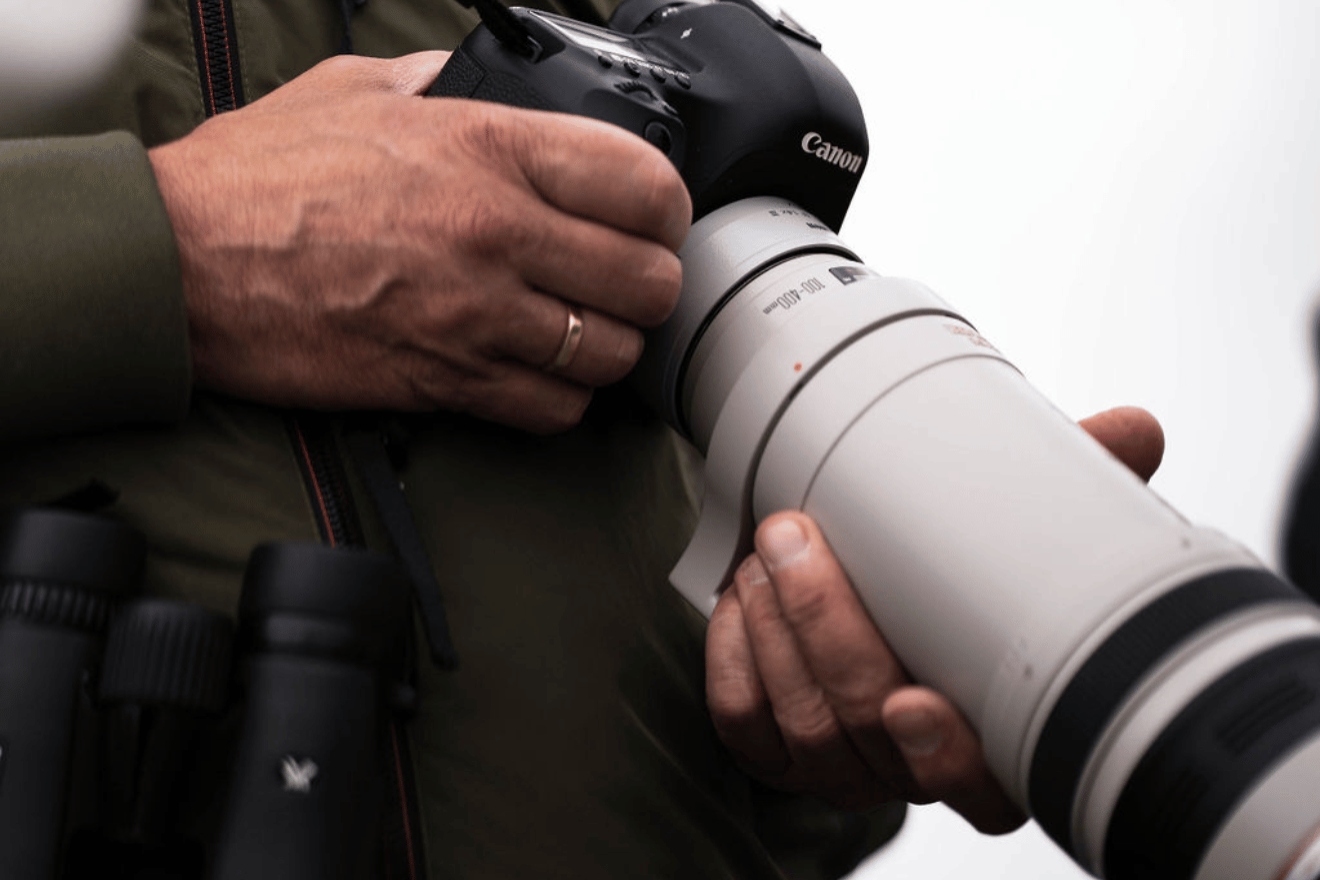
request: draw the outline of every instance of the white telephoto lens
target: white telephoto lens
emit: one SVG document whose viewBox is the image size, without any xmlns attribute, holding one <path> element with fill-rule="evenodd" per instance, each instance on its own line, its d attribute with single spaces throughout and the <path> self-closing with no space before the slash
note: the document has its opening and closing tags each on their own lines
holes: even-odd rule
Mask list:
<svg viewBox="0 0 1320 880">
<path fill-rule="evenodd" d="M 872 617 L 914 678 L 947 694 L 976 726 L 992 770 L 1013 799 L 1085 868 L 1101 876 L 1237 880 L 1292 880 L 1316 861 L 1320 798 L 1303 803 L 1306 781 L 1320 778 L 1320 610 L 1234 541 L 1190 524 L 1043 396 L 974 328 L 924 286 L 868 270 L 820 221 L 785 201 L 763 198 L 732 204 L 699 220 L 683 250 L 685 285 L 676 314 L 650 341 L 639 376 L 644 393 L 706 457 L 706 492 L 697 531 L 670 580 L 707 615 L 749 545 L 754 522 L 780 509 L 803 509 L 817 520 Z"/>
</svg>

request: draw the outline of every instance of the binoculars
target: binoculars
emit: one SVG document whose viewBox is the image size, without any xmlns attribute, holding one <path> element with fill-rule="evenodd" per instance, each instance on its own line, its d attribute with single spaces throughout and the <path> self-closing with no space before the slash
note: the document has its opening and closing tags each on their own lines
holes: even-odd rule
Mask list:
<svg viewBox="0 0 1320 880">
<path fill-rule="evenodd" d="M 79 880 L 90 877 L 232 880 L 255 877 L 354 878 L 370 875 L 383 803 L 380 738 L 392 714 L 406 707 L 405 691 L 391 679 L 396 647 L 405 642 L 409 589 L 407 577 L 394 559 L 365 551 L 292 543 L 260 545 L 249 559 L 239 603 L 237 629 L 226 616 L 186 602 L 133 597 L 147 555 L 143 536 L 121 523 L 92 515 L 36 508 L 0 512 L 0 875 L 9 880 Z"/>
</svg>

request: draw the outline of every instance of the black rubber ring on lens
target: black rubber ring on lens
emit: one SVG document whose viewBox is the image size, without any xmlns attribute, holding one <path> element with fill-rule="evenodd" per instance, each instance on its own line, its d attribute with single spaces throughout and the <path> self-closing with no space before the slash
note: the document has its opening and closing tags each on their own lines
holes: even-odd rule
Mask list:
<svg viewBox="0 0 1320 880">
<path fill-rule="evenodd" d="M 1152 667 L 1192 634 L 1218 619 L 1255 604 L 1305 599 L 1296 589 L 1264 569 L 1246 568 L 1215 572 L 1192 581 L 1159 597 L 1120 626 L 1086 661 L 1066 687 L 1047 719 L 1033 754 L 1028 786 L 1031 814 L 1055 842 L 1076 858 L 1071 834 L 1073 801 L 1088 757 L 1110 721 L 1134 688 Z"/>
<path fill-rule="evenodd" d="M 1313 637 L 1284 644 L 1257 656 L 1218 679 L 1193 700 L 1156 739 L 1129 778 L 1116 805 L 1106 835 L 1103 869 L 1106 877 L 1141 879 L 1190 880 L 1232 810 L 1284 753 L 1320 732 L 1320 638 Z"/>
</svg>

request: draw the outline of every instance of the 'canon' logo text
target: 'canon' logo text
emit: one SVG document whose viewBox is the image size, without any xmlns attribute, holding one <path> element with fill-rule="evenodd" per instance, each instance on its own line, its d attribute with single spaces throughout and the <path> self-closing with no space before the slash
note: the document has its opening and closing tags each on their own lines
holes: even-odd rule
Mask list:
<svg viewBox="0 0 1320 880">
<path fill-rule="evenodd" d="M 855 174 L 860 172 L 861 165 L 864 157 L 845 150 L 825 140 L 816 132 L 809 132 L 802 138 L 801 145 L 803 151 L 814 155 L 818 158 Z"/>
</svg>

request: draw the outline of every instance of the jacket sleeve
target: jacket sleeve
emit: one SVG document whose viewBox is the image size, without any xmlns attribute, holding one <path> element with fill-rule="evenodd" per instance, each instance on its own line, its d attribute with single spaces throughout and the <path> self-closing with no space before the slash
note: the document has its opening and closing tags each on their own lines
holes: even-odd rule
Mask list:
<svg viewBox="0 0 1320 880">
<path fill-rule="evenodd" d="M 187 325 L 176 242 L 143 145 L 130 134 L 118 132 L 93 136 L 0 141 L 0 369 L 0 439 L 72 433 L 128 423 L 180 419 L 187 411 L 191 382 Z"/>
</svg>

